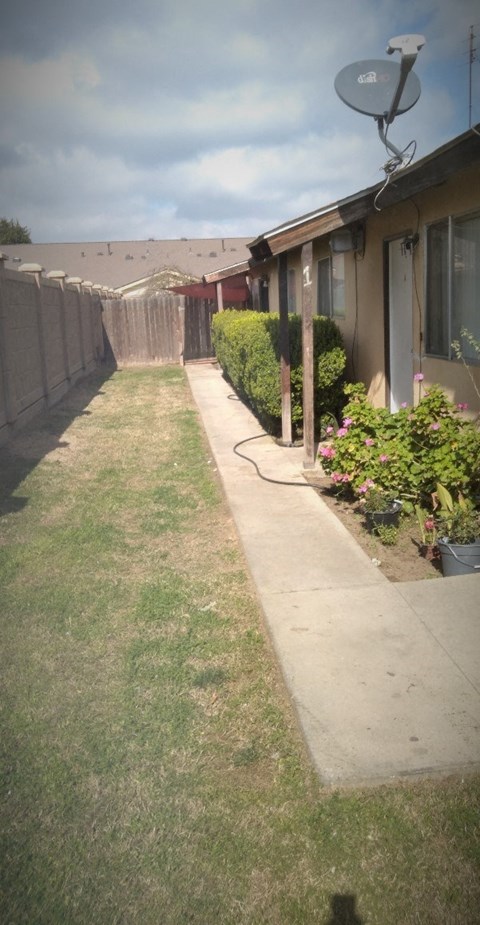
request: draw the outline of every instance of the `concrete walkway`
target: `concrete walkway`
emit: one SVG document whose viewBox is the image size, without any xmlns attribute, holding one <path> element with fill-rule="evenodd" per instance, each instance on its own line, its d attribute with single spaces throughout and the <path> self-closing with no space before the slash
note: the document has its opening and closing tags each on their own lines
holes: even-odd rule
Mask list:
<svg viewBox="0 0 480 925">
<path fill-rule="evenodd" d="M 379 782 L 402 776 L 480 770 L 480 575 L 390 584 L 303 477 L 303 450 L 281 447 L 263 433 L 256 420 L 234 394 L 214 364 L 187 365 L 187 375 L 218 468 L 279 662 L 316 769 L 325 784 L 336 786 Z M 233 452 L 236 443 L 247 440 L 237 450 L 255 461 L 263 477 L 292 484 L 277 484 L 261 479 L 254 465 Z"/>
</svg>

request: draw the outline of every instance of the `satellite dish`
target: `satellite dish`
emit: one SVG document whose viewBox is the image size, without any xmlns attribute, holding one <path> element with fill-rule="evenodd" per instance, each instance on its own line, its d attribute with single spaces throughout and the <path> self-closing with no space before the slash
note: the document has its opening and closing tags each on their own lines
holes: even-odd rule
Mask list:
<svg viewBox="0 0 480 925">
<path fill-rule="evenodd" d="M 400 64 L 389 60 L 362 60 L 346 66 L 338 73 L 334 84 L 337 94 L 346 105 L 360 113 L 378 118 L 387 118 L 401 75 L 401 69 Z M 421 92 L 420 82 L 414 73 L 410 72 L 405 83 L 397 109 L 395 114 L 402 114 L 412 108 L 418 100 Z"/>
<path fill-rule="evenodd" d="M 400 64 L 391 61 L 379 60 L 367 60 L 356 62 L 344 68 L 338 73 L 334 83 L 337 94 L 344 103 L 358 112 L 374 117 L 377 124 L 379 135 L 386 147 L 392 152 L 399 163 L 403 162 L 403 155 L 387 138 L 388 127 L 396 117 L 412 108 L 418 100 L 421 92 L 420 82 L 412 70 L 418 53 L 425 43 L 423 35 L 402 35 L 390 39 L 387 48 L 388 55 L 399 50 L 401 57 Z"/>
</svg>

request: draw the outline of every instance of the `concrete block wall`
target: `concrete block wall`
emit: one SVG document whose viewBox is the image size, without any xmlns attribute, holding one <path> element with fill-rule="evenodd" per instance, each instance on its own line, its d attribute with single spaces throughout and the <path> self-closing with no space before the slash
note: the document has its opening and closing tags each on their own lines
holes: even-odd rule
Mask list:
<svg viewBox="0 0 480 925">
<path fill-rule="evenodd" d="M 42 268 L 35 264 L 23 265 L 18 271 L 4 268 L 4 256 L 0 254 L 0 445 L 6 442 L 12 432 L 41 410 L 55 404 L 77 380 L 91 372 L 103 357 L 103 342 L 101 298 L 108 294 L 100 287 L 76 278 L 68 279 L 63 271 L 54 271 L 44 278 Z"/>
</svg>

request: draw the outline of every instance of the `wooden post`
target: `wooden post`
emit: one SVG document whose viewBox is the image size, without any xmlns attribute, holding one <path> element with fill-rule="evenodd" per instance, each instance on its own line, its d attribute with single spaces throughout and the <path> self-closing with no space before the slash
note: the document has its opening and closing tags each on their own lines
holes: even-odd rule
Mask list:
<svg viewBox="0 0 480 925">
<path fill-rule="evenodd" d="M 278 256 L 279 306 L 279 337 L 280 359 L 281 395 L 282 405 L 282 443 L 288 446 L 292 445 L 291 398 L 291 372 L 289 342 L 288 297 L 288 262 L 287 253 Z"/>
<path fill-rule="evenodd" d="M 313 264 L 313 244 L 310 242 L 302 246 L 303 287 L 302 292 L 302 343 L 303 365 L 303 410 L 304 432 L 304 468 L 313 468 L 315 464 L 314 431 L 314 377 L 313 354 L 313 309 L 312 286 Z"/>
<path fill-rule="evenodd" d="M 224 310 L 223 301 L 223 297 L 222 282 L 217 280 L 216 285 L 216 290 L 218 310 L 220 312 Z"/>
</svg>

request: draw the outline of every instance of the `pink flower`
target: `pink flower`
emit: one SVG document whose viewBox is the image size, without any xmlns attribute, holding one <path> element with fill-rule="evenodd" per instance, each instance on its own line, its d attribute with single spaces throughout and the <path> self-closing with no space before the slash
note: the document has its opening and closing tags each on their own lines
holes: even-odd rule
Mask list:
<svg viewBox="0 0 480 925">
<path fill-rule="evenodd" d="M 368 446 L 373 446 L 375 442 L 372 438 L 366 438 L 365 441 L 365 445 Z"/>
<path fill-rule="evenodd" d="M 440 429 L 440 423 L 438 422 L 434 422 L 430 425 L 430 429 L 436 431 Z"/>
<path fill-rule="evenodd" d="M 334 448 L 332 447 L 322 447 L 319 452 L 322 457 L 331 459 L 335 457 L 336 456 L 336 452 Z"/>
<path fill-rule="evenodd" d="M 414 375 L 414 381 L 420 382 L 424 380 L 424 374 L 420 372 Z"/>
<path fill-rule="evenodd" d="M 343 473 L 335 472 L 331 474 L 331 478 L 334 483 L 344 482 L 348 482 L 351 481 L 351 476 L 347 473 Z"/>
<path fill-rule="evenodd" d="M 468 410 L 468 403 L 464 402 L 459 402 L 456 407 L 459 411 L 463 411 Z"/>
<path fill-rule="evenodd" d="M 353 419 L 346 417 L 347 418 L 343 419 L 343 427 L 347 428 L 353 423 Z"/>
<path fill-rule="evenodd" d="M 433 531 L 435 528 L 435 524 L 434 519 L 430 518 L 426 520 L 425 521 L 424 526 L 426 531 Z"/>
<path fill-rule="evenodd" d="M 361 494 L 366 494 L 369 489 L 370 488 L 374 486 L 374 481 L 371 479 L 367 479 L 358 489 L 358 493 Z"/>
<path fill-rule="evenodd" d="M 331 434 L 334 432 L 334 428 L 330 425 L 326 427 L 326 434 Z"/>
<path fill-rule="evenodd" d="M 406 408 L 408 407 L 408 403 L 406 402 L 402 402 L 401 404 L 401 408 Z"/>
<path fill-rule="evenodd" d="M 346 427 L 342 427 L 337 430 L 337 437 L 342 437 L 344 436 L 348 433 L 348 429 Z"/>
<path fill-rule="evenodd" d="M 390 458 L 388 454 L 381 454 L 379 458 L 382 463 L 388 462 Z"/>
</svg>

